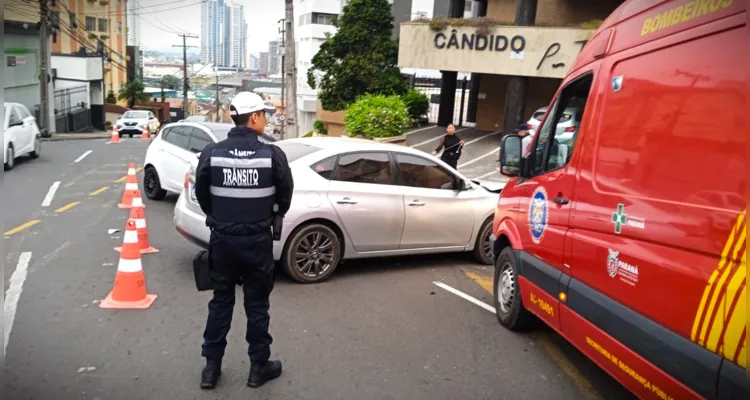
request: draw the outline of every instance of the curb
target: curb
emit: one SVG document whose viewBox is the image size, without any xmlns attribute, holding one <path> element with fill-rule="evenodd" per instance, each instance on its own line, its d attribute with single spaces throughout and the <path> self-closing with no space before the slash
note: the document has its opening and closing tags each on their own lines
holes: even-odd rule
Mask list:
<svg viewBox="0 0 750 400">
<path fill-rule="evenodd" d="M 103 139 L 107 139 L 111 138 L 111 134 L 100 134 L 80 135 L 58 134 L 48 138 L 42 138 L 42 142 L 59 141 L 80 140 Z"/>
</svg>

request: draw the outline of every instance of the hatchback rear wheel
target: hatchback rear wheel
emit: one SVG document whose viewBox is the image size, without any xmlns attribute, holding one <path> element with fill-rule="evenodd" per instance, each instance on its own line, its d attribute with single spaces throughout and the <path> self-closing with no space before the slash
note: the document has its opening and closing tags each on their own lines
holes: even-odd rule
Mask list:
<svg viewBox="0 0 750 400">
<path fill-rule="evenodd" d="M 316 283 L 324 281 L 331 275 L 338 265 L 341 257 L 341 246 L 339 236 L 330 228 L 321 224 L 314 223 L 304 226 L 293 233 L 285 248 L 282 258 L 282 267 L 285 273 L 297 282 L 304 283 Z"/>
</svg>

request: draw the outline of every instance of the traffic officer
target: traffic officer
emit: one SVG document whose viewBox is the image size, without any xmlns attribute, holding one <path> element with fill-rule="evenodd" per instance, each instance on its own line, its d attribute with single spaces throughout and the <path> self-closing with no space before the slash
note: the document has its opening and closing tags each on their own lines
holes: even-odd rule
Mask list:
<svg viewBox="0 0 750 400">
<path fill-rule="evenodd" d="M 229 131 L 227 139 L 215 144 L 210 144 L 202 151 L 196 173 L 195 193 L 201 208 L 207 216 L 206 224 L 211 230 L 209 249 L 214 293 L 208 307 L 208 317 L 201 354 L 207 361 L 202 373 L 201 388 L 214 389 L 221 374 L 221 363 L 227 343 L 226 338 L 230 327 L 235 301 L 235 285 L 242 282 L 247 323 L 246 337 L 251 365 L 247 386 L 258 387 L 282 374 L 282 366 L 279 360 L 269 361 L 272 338 L 269 333 L 269 297 L 274 285 L 274 271 L 272 225 L 275 217 L 283 216 L 290 207 L 294 183 L 285 153 L 277 147 L 260 142 L 257 136 L 265 131 L 267 107 L 259 95 L 249 92 L 241 92 L 231 100 L 230 115 L 236 126 Z"/>
</svg>

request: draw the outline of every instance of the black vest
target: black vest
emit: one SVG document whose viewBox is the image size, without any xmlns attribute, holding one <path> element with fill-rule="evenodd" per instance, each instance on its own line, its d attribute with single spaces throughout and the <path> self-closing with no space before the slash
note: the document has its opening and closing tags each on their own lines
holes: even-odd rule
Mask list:
<svg viewBox="0 0 750 400">
<path fill-rule="evenodd" d="M 220 224 L 251 224 L 272 218 L 275 199 L 275 190 L 272 173 L 273 153 L 269 146 L 260 142 L 257 137 L 255 132 L 247 128 L 233 128 L 227 139 L 210 148 L 211 184 L 210 189 L 213 219 Z"/>
</svg>

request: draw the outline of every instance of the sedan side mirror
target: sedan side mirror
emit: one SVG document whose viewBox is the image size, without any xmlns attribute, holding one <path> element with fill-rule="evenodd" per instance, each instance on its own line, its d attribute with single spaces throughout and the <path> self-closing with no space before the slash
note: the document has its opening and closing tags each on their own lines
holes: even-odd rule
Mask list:
<svg viewBox="0 0 750 400">
<path fill-rule="evenodd" d="M 522 142 L 522 138 L 517 135 L 506 135 L 502 141 L 500 152 L 500 174 L 511 177 L 515 177 L 520 175 L 521 168 Z"/>
</svg>

